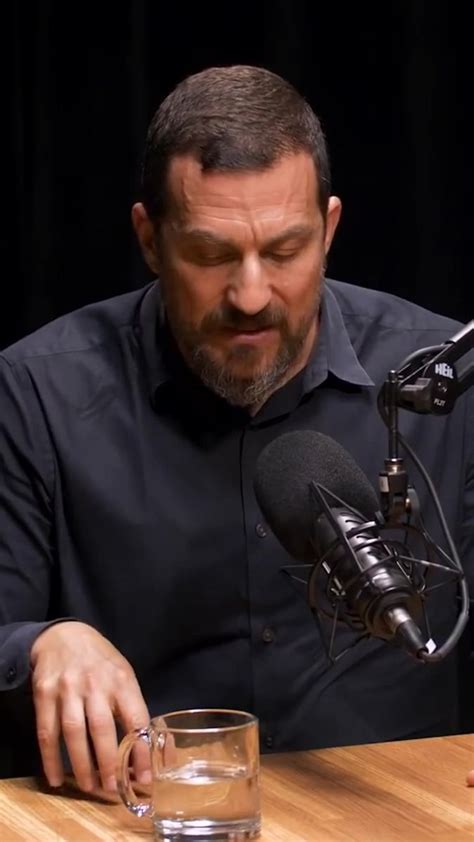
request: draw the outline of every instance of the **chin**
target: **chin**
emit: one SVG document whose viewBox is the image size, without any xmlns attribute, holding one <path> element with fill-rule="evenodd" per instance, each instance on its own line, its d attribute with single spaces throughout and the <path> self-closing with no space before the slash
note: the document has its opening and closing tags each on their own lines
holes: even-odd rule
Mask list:
<svg viewBox="0 0 474 842">
<path fill-rule="evenodd" d="M 244 346 L 232 349 L 218 349 L 209 345 L 205 348 L 201 347 L 199 357 L 199 363 L 197 367 L 198 373 L 213 371 L 215 376 L 224 374 L 237 381 L 248 382 L 263 376 L 274 367 L 277 355 L 273 353 L 269 354 L 261 349 Z"/>
<path fill-rule="evenodd" d="M 235 371 L 241 371 L 250 374 L 258 374 L 274 364 L 276 355 L 273 353 L 269 354 L 265 350 L 247 345 L 242 345 L 241 347 L 235 348 L 222 355 L 221 364 L 230 370 Z"/>
<path fill-rule="evenodd" d="M 261 361 L 259 365 L 253 364 L 237 364 L 226 361 L 223 366 L 229 375 L 238 380 L 248 381 L 256 379 L 265 374 L 271 366 L 266 362 Z"/>
</svg>

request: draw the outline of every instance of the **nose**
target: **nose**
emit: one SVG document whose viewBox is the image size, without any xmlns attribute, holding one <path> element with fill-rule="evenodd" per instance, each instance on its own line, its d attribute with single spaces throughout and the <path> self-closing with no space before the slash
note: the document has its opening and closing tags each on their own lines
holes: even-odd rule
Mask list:
<svg viewBox="0 0 474 842">
<path fill-rule="evenodd" d="M 228 301 L 233 307 L 250 316 L 255 315 L 264 309 L 271 299 L 272 295 L 271 287 L 265 277 L 264 269 L 258 256 L 250 255 L 242 260 L 227 290 Z"/>
</svg>

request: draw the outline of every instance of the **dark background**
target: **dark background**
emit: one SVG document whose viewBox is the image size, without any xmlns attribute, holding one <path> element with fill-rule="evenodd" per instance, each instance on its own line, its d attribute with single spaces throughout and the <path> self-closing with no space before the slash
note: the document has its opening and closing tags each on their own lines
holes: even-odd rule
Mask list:
<svg viewBox="0 0 474 842">
<path fill-rule="evenodd" d="M 139 167 L 147 125 L 163 97 L 183 76 L 213 64 L 248 63 L 263 65 L 287 77 L 306 96 L 322 120 L 331 154 L 335 192 L 343 199 L 343 217 L 330 258 L 328 274 L 340 279 L 387 290 L 465 322 L 472 317 L 470 290 L 474 259 L 472 245 L 472 46 L 467 11 L 460 12 L 460 4 L 418 0 L 360 4 L 271 0 L 216 5 L 178 2 L 66 3 L 47 1 L 12 4 L 3 15 L 5 46 L 9 48 L 9 77 L 2 108 L 7 147 L 3 170 L 4 245 L 3 302 L 0 319 L 0 348 L 56 316 L 87 303 L 133 289 L 149 280 L 130 226 L 130 206 L 137 197 Z"/>
<path fill-rule="evenodd" d="M 386 290 L 467 323 L 473 316 L 470 290 L 474 264 L 471 230 L 473 225 L 472 40 L 469 12 L 458 3 L 429 0 L 386 0 L 382 3 L 364 3 L 279 0 L 211 4 L 139 0 L 117 3 L 30 2 L 6 4 L 1 14 L 6 83 L 1 105 L 4 152 L 2 172 L 2 304 L 0 308 L 0 348 L 59 315 L 93 301 L 131 290 L 149 280 L 130 226 L 130 206 L 137 196 L 140 162 L 147 126 L 160 101 L 182 77 L 214 64 L 253 63 L 272 69 L 294 82 L 319 115 L 329 143 L 335 191 L 343 200 L 343 217 L 329 260 L 328 274 L 339 279 Z M 473 727 L 474 685 L 463 702 L 466 724 Z M 464 695 L 472 683 L 472 664 L 466 667 Z"/>
</svg>

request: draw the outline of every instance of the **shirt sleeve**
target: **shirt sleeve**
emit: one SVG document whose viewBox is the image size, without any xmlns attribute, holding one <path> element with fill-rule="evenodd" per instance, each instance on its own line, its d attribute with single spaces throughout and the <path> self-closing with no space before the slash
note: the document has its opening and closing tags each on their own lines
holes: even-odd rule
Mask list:
<svg viewBox="0 0 474 842">
<path fill-rule="evenodd" d="M 0 355 L 0 690 L 15 689 L 29 677 L 31 647 L 38 634 L 54 622 L 48 618 L 51 572 L 54 565 L 53 532 L 54 466 L 49 437 L 39 398 L 28 372 L 23 366 L 13 366 Z"/>
<path fill-rule="evenodd" d="M 474 598 L 474 438 L 473 434 L 474 426 L 474 394 L 469 394 L 466 404 L 465 444 L 466 460 L 466 467 L 464 500 L 459 547 L 459 552 L 469 588 L 471 604 Z"/>
</svg>

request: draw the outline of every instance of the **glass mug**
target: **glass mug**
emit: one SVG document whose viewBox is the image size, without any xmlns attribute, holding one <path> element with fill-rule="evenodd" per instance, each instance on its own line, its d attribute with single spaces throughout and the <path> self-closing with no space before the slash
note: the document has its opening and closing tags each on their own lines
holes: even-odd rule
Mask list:
<svg viewBox="0 0 474 842">
<path fill-rule="evenodd" d="M 258 719 L 248 712 L 216 709 L 196 709 L 171 712 L 152 719 L 148 727 L 130 732 L 122 740 L 119 747 L 118 770 L 118 790 L 125 805 L 135 816 L 152 818 L 156 840 L 193 839 L 236 842 L 257 837 L 261 828 L 259 782 L 259 746 Z M 149 746 L 152 775 L 152 793 L 150 802 L 138 802 L 130 782 L 129 771 L 130 754 L 139 739 Z"/>
</svg>

